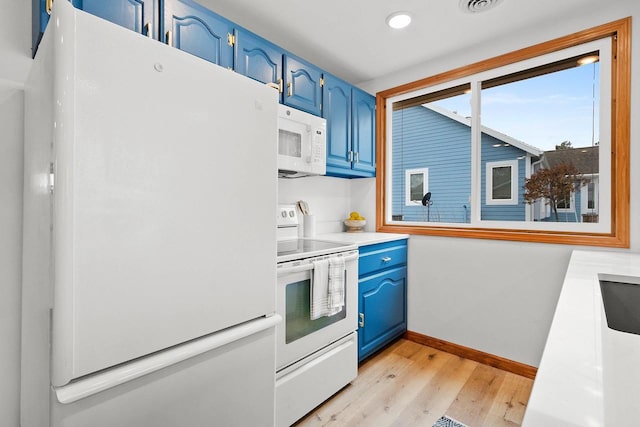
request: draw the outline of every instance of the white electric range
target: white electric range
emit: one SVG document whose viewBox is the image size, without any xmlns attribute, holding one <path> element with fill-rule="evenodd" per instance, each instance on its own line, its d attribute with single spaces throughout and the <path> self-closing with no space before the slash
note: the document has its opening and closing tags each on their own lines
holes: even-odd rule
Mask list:
<svg viewBox="0 0 640 427">
<path fill-rule="evenodd" d="M 278 243 L 276 307 L 283 320 L 276 328 L 276 426 L 289 426 L 357 377 L 357 310 L 358 252 L 356 244 L 351 244 L 299 237 L 299 219 L 296 205 L 281 205 L 278 209 Z M 341 267 L 343 261 L 344 305 L 328 314 L 315 318 L 311 312 L 313 289 L 324 276 L 318 270 L 324 268 L 324 259 Z"/>
</svg>

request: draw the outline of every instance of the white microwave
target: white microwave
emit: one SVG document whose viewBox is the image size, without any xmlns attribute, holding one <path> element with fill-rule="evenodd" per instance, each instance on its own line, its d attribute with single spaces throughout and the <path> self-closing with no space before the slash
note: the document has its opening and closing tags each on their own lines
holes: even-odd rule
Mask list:
<svg viewBox="0 0 640 427">
<path fill-rule="evenodd" d="M 292 178 L 313 175 L 324 175 L 326 171 L 326 119 L 283 105 L 279 105 L 278 128 L 278 176 Z"/>
</svg>

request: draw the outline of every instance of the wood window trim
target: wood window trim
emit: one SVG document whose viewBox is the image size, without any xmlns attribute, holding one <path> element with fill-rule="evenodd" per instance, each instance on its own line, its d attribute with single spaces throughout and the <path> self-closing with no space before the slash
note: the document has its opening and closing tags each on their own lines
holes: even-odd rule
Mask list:
<svg viewBox="0 0 640 427">
<path fill-rule="evenodd" d="M 404 233 L 422 235 L 516 241 L 623 248 L 630 248 L 630 100 L 631 78 L 631 16 L 619 20 L 525 48 L 392 88 L 377 93 L 376 100 L 377 109 L 376 126 L 377 141 L 376 148 L 377 167 L 376 182 L 376 230 L 382 232 Z M 386 201 L 385 186 L 387 171 L 386 117 L 387 99 L 428 87 L 462 78 L 500 67 L 586 43 L 599 40 L 608 37 L 612 38 L 611 142 L 611 228 L 610 233 L 596 233 L 518 229 L 468 228 L 444 226 L 416 226 L 387 223 L 385 212 Z"/>
</svg>

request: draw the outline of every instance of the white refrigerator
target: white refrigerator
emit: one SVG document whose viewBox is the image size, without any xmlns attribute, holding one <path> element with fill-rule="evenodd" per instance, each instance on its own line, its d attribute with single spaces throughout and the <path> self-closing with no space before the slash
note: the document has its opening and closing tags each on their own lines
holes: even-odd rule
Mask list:
<svg viewBox="0 0 640 427">
<path fill-rule="evenodd" d="M 57 1 L 26 86 L 22 368 L 21 411 L 22 426 L 120 426 L 271 426 L 274 418 L 275 326 L 281 319 L 275 312 L 277 92 L 252 80 L 73 8 L 68 1 Z"/>
</svg>

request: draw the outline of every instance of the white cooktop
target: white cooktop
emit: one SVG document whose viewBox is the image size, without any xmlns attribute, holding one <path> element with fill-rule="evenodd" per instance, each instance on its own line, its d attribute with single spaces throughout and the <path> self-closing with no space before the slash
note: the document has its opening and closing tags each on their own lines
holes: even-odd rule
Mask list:
<svg viewBox="0 0 640 427">
<path fill-rule="evenodd" d="M 278 240 L 278 245 L 277 262 L 283 262 L 319 256 L 334 253 L 357 249 L 357 245 L 352 243 L 330 241 L 313 239 L 300 238 L 298 239 Z"/>
</svg>

